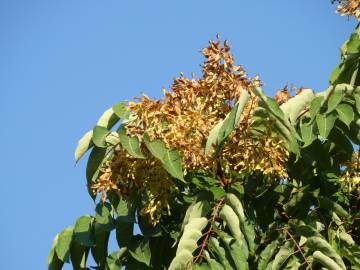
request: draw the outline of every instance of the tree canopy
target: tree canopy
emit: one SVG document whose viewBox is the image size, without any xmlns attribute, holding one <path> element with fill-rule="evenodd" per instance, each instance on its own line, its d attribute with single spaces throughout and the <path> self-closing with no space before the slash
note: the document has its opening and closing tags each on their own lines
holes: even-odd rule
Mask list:
<svg viewBox="0 0 360 270">
<path fill-rule="evenodd" d="M 267 96 L 262 89 L 262 83 L 259 77 L 250 78 L 242 66 L 236 65 L 227 41 L 210 41 L 208 46 L 202 50 L 205 60 L 202 66 L 202 76 L 187 78 L 182 73 L 160 99 L 152 99 L 145 95 L 133 101 L 118 103 L 105 111 L 94 127 L 81 138 L 75 152 L 76 162 L 89 150 L 86 172 L 88 192 L 97 204 L 94 214 L 79 217 L 73 226 L 66 228 L 55 237 L 48 259 L 48 269 L 62 269 L 64 263 L 71 263 L 74 269 L 165 269 L 173 270 L 178 269 L 244 270 L 249 269 L 360 269 L 360 72 L 360 28 L 357 28 L 341 48 L 340 64 L 332 71 L 327 90 L 316 92 L 310 89 L 299 88 L 291 94 L 287 86 L 277 92 L 274 98 Z M 350 0 L 339 3 L 338 12 L 358 16 L 360 2 Z M 112 230 L 115 234 L 119 249 L 108 252 L 108 243 Z M 90 253 L 96 264 L 89 266 L 87 260 Z M 134 226 L 138 226 L 139 233 L 135 234 Z"/>
</svg>

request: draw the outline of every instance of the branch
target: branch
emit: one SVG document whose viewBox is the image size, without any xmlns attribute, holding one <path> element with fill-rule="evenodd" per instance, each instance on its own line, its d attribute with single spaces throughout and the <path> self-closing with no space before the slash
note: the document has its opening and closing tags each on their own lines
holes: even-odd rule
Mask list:
<svg viewBox="0 0 360 270">
<path fill-rule="evenodd" d="M 220 208 L 222 205 L 224 201 L 224 198 L 221 198 L 217 205 L 214 208 L 212 216 L 211 216 L 209 229 L 204 233 L 202 237 L 204 237 L 202 243 L 200 247 L 199 253 L 193 258 L 193 262 L 196 263 L 202 256 L 207 243 L 207 241 L 212 231 L 212 223 L 214 222 L 218 215 Z"/>
<path fill-rule="evenodd" d="M 287 234 L 292 240 L 296 246 L 298 250 L 301 254 L 304 259 L 305 263 L 310 267 L 311 270 L 312 268 L 309 262 L 306 257 L 302 251 L 301 247 L 298 244 L 292 235 L 289 231 L 285 229 L 285 231 Z"/>
</svg>

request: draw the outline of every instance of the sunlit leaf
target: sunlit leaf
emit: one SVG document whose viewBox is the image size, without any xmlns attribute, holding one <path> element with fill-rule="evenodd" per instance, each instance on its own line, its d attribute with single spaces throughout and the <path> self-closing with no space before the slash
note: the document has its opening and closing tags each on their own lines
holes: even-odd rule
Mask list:
<svg viewBox="0 0 360 270">
<path fill-rule="evenodd" d="M 75 151 L 75 161 L 77 161 L 90 149 L 93 144 L 92 141 L 93 131 L 91 130 L 86 133 L 85 134 L 79 141 Z"/>
<path fill-rule="evenodd" d="M 346 124 L 349 128 L 351 122 L 354 120 L 354 111 L 351 105 L 342 103 L 344 104 L 342 104 L 338 105 L 336 109 L 337 112 L 339 117 L 339 120 Z"/>
<path fill-rule="evenodd" d="M 319 132 L 319 134 L 322 138 L 326 139 L 334 125 L 337 118 L 338 117 L 336 113 L 332 112 L 333 113 L 325 114 L 318 114 L 316 117 L 316 121 Z"/>
<path fill-rule="evenodd" d="M 129 137 L 126 133 L 126 129 L 122 126 L 118 131 L 120 141 L 121 145 L 125 148 L 130 155 L 137 158 L 145 158 L 145 157 L 142 153 L 140 147 L 140 143 L 138 138 L 136 137 Z"/>
<path fill-rule="evenodd" d="M 107 128 L 99 126 L 95 126 L 97 127 L 94 127 L 93 132 L 92 140 L 97 147 L 102 147 L 102 148 L 106 147 L 106 138 L 107 136 L 110 132 Z"/>
<path fill-rule="evenodd" d="M 55 245 L 55 250 L 58 257 L 61 261 L 65 262 L 69 262 L 70 248 L 73 237 L 73 232 L 74 228 L 72 227 L 68 227 L 63 230 L 60 233 L 58 237 L 56 247 Z"/>
<path fill-rule="evenodd" d="M 87 247 L 91 247 L 94 244 L 92 232 L 92 218 L 89 216 L 83 216 L 79 218 L 78 218 L 75 225 L 74 230 L 74 239 L 80 244 Z"/>
</svg>

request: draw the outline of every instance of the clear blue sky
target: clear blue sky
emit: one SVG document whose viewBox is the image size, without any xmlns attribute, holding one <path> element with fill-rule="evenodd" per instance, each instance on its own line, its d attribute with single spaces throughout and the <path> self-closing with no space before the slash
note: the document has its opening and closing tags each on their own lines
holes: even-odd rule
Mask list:
<svg viewBox="0 0 360 270">
<path fill-rule="evenodd" d="M 162 87 L 168 87 L 173 77 L 182 71 L 186 74 L 195 71 L 199 76 L 199 65 L 203 59 L 199 51 L 217 33 L 229 40 L 238 64 L 242 63 L 251 75 L 259 74 L 265 85 L 266 91 L 271 94 L 286 83 L 322 90 L 327 87 L 329 74 L 339 60 L 339 47 L 355 27 L 355 21 L 337 16 L 329 0 L 260 0 L 256 1 L 234 0 L 230 1 L 192 0 L 173 1 L 75 0 L 0 0 L 0 113 L 2 125 L 0 135 L 2 146 L 0 159 L 2 199 L 0 211 L 0 269 L 45 269 L 47 256 L 54 235 L 64 227 L 73 224 L 78 216 L 93 212 L 93 205 L 85 187 L 85 161 L 80 162 L 75 168 L 73 152 L 79 137 L 94 125 L 101 113 L 116 102 L 137 96 L 143 91 L 154 97 L 160 96 Z"/>
</svg>

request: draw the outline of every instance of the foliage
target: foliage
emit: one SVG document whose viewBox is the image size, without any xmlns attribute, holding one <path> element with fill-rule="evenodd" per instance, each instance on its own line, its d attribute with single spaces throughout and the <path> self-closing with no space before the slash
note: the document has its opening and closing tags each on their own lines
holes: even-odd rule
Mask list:
<svg viewBox="0 0 360 270">
<path fill-rule="evenodd" d="M 128 103 L 118 103 L 104 113 L 91 131 L 87 132 L 79 142 L 74 156 L 77 161 L 89 150 L 86 174 L 89 194 L 97 203 L 94 216 L 85 215 L 79 218 L 73 227 L 66 228 L 55 237 L 48 259 L 48 269 L 61 269 L 64 263 L 71 263 L 74 269 L 89 269 L 87 260 L 90 253 L 96 264 L 92 269 L 204 269 L 217 270 L 240 269 L 360 269 L 360 177 L 359 172 L 360 114 L 360 78 L 358 74 L 360 54 L 360 31 L 359 27 L 341 49 L 341 62 L 332 72 L 328 89 L 317 93 L 309 89 L 299 89 L 292 98 L 286 87 L 278 92 L 274 99 L 265 95 L 258 77 L 249 79 L 242 67 L 234 64 L 227 42 L 214 41 L 202 51 L 206 59 L 202 67 L 204 75 L 198 79 L 181 76 L 175 79 L 170 91 L 164 90 L 164 98 L 155 101 L 146 96 Z M 108 253 L 108 241 L 113 230 L 120 249 Z M 134 226 L 139 226 L 140 234 L 134 234 Z"/>
</svg>

